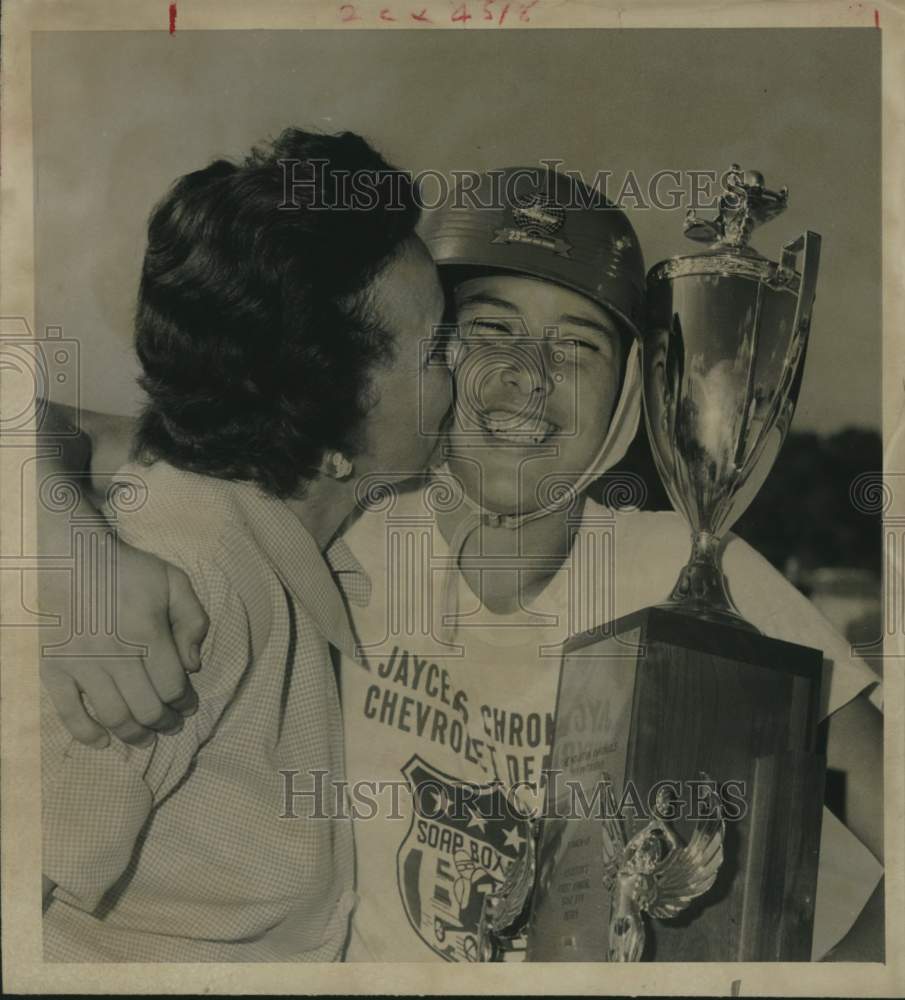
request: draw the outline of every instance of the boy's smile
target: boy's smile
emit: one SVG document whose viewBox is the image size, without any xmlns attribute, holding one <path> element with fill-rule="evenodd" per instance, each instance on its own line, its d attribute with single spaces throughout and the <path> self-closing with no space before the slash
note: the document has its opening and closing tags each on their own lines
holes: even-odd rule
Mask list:
<svg viewBox="0 0 905 1000">
<path fill-rule="evenodd" d="M 560 430 L 559 425 L 543 419 L 527 417 L 518 411 L 496 409 L 478 414 L 478 421 L 483 428 L 489 441 L 525 446 L 542 444 Z"/>
</svg>

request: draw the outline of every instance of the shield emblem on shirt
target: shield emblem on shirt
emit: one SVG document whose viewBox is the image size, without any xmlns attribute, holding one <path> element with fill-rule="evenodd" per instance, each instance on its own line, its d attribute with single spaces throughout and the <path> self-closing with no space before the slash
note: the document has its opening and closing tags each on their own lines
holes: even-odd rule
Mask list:
<svg viewBox="0 0 905 1000">
<path fill-rule="evenodd" d="M 397 877 L 402 903 L 411 926 L 428 947 L 448 961 L 478 961 L 478 927 L 485 895 L 501 882 L 510 865 L 525 851 L 529 835 L 527 819 L 509 801 L 500 783 L 476 784 L 442 772 L 415 754 L 402 770 L 412 792 L 412 821 L 397 854 Z"/>
</svg>

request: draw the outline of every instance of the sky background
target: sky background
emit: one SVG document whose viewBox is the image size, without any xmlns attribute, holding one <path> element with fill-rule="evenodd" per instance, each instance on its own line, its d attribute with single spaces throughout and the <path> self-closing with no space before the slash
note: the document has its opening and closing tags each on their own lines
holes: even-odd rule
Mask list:
<svg viewBox="0 0 905 1000">
<path fill-rule="evenodd" d="M 554 158 L 588 175 L 611 170 L 616 185 L 631 170 L 643 184 L 659 170 L 725 170 L 732 161 L 763 172 L 769 187 L 789 186 L 789 210 L 756 234 L 752 243 L 775 260 L 783 243 L 809 228 L 823 235 L 822 260 L 806 370 L 794 429 L 830 432 L 852 425 L 881 428 L 880 35 L 872 29 L 642 30 L 522 30 L 518 31 L 363 31 L 79 32 L 34 34 L 33 83 L 36 177 L 36 314 L 39 330 L 50 324 L 80 342 L 82 406 L 128 414 L 140 405 L 131 350 L 131 325 L 148 211 L 176 177 L 221 156 L 234 157 L 286 126 L 361 132 L 395 164 L 413 170 L 481 170 Z M 664 257 L 701 248 L 682 238 L 683 209 L 630 209 L 649 266 Z"/>
</svg>

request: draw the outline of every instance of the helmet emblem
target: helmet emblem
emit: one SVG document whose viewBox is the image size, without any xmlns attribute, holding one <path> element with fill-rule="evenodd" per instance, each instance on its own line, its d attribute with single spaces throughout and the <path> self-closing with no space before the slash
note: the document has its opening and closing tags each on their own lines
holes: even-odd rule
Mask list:
<svg viewBox="0 0 905 1000">
<path fill-rule="evenodd" d="M 561 228 L 565 220 L 565 211 L 546 194 L 538 192 L 520 200 L 512 210 L 513 221 L 526 234 L 540 237 L 553 235 Z"/>
<path fill-rule="evenodd" d="M 566 215 L 565 210 L 546 193 L 541 191 L 537 191 L 518 200 L 511 208 L 513 226 L 497 229 L 491 242 L 495 244 L 526 244 L 542 248 L 563 257 L 570 257 L 571 245 L 564 240 L 552 237 L 564 226 Z"/>
</svg>

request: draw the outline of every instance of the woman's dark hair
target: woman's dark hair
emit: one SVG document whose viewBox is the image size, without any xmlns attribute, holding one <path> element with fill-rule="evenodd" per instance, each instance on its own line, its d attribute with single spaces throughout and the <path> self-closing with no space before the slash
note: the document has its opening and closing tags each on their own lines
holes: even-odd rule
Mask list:
<svg viewBox="0 0 905 1000">
<path fill-rule="evenodd" d="M 136 315 L 136 349 L 144 372 L 139 381 L 149 398 L 137 432 L 137 453 L 148 459 L 161 458 L 178 467 L 219 478 L 251 480 L 278 497 L 299 494 L 316 475 L 326 449 L 353 455 L 361 448 L 361 423 L 370 405 L 370 372 L 392 357 L 393 335 L 378 324 L 368 293 L 369 284 L 414 232 L 420 210 L 409 177 L 392 166 L 356 134 L 321 135 L 290 128 L 266 148 L 256 148 L 240 165 L 221 160 L 179 179 L 151 214 Z"/>
</svg>

